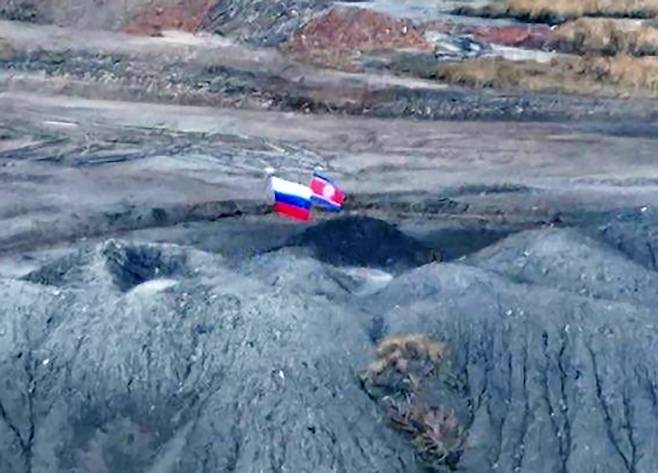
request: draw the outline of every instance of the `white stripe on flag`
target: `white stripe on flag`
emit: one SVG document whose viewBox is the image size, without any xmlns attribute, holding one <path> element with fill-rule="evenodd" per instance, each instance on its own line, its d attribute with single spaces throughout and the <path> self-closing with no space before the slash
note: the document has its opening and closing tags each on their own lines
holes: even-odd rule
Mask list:
<svg viewBox="0 0 658 473">
<path fill-rule="evenodd" d="M 303 185 L 272 176 L 271 181 L 271 187 L 273 192 L 277 192 L 297 196 L 309 200 L 310 200 L 313 194 L 311 190 L 308 186 Z"/>
</svg>

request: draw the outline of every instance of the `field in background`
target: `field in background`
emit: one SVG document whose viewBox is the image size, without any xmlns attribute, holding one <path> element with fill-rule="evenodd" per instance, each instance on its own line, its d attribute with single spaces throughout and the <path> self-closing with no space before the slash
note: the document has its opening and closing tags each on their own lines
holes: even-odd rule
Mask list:
<svg viewBox="0 0 658 473">
<path fill-rule="evenodd" d="M 658 95 L 658 22 L 656 18 L 658 11 L 658 1 L 652 0 L 506 0 L 477 10 L 461 11 L 475 16 L 516 18 L 528 22 L 528 28 L 534 28 L 537 23 L 551 25 L 550 35 L 540 49 L 557 53 L 550 61 L 523 60 L 517 61 L 504 58 L 476 58 L 463 61 L 440 64 L 426 75 L 448 83 L 485 88 L 520 89 L 527 91 L 606 96 L 622 96 L 654 97 Z"/>
</svg>

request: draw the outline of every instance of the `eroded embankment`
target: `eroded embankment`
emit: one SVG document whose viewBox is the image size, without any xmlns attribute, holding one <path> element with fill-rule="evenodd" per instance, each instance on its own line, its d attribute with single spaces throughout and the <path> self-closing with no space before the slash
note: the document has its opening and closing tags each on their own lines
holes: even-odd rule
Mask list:
<svg viewBox="0 0 658 473">
<path fill-rule="evenodd" d="M 332 467 L 417 472 L 420 464 L 441 472 L 452 466 L 471 473 L 507 468 L 523 472 L 596 472 L 604 466 L 612 472 L 651 472 L 658 463 L 655 450 L 657 403 L 655 292 L 658 275 L 624 247 L 631 240 L 654 246 L 655 235 L 641 238 L 635 224 L 657 229 L 653 212 L 629 219 L 613 218 L 598 236 L 581 229 L 547 228 L 515 234 L 469 252 L 458 263 L 438 263 L 427 245 L 383 221 L 361 218 L 335 219 L 239 260 L 224 257 L 221 244 L 216 251 L 200 251 L 198 239 L 179 245 L 115 239 L 72 247 L 66 256 L 49 258 L 21 278 L 0 278 L 3 305 L 0 320 L 0 368 L 7 383 L 0 396 L 3 469 L 20 472 L 96 467 L 130 472 L 153 468 L 159 471 L 270 470 L 320 471 Z M 254 234 L 254 226 L 239 218 L 231 224 L 233 238 Z M 273 233 L 260 231 L 260 240 L 273 240 Z M 434 232 L 434 245 L 449 242 Z M 158 238 L 166 241 L 172 230 L 163 229 Z M 613 229 L 621 251 L 611 245 Z"/>
</svg>

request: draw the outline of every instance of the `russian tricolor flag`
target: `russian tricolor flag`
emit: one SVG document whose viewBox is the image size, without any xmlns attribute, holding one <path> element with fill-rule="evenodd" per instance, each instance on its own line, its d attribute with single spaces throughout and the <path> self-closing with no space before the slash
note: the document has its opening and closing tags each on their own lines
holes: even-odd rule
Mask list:
<svg viewBox="0 0 658 473">
<path fill-rule="evenodd" d="M 312 196 L 312 192 L 310 188 L 306 186 L 275 177 L 271 177 L 271 188 L 274 195 L 274 211 L 283 216 L 303 221 L 307 221 L 311 219 Z"/>
<path fill-rule="evenodd" d="M 314 172 L 309 186 L 312 192 L 312 200 L 314 204 L 327 210 L 337 212 L 341 210 L 346 198 L 344 191 L 337 186 L 331 179 L 317 172 Z"/>
</svg>

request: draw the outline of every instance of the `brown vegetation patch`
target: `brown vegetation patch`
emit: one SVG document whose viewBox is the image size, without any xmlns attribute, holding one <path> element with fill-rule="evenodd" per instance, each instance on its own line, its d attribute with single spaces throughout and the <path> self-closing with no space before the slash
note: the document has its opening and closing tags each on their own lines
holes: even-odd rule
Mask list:
<svg viewBox="0 0 658 473">
<path fill-rule="evenodd" d="M 658 0 L 505 0 L 504 7 L 509 14 L 535 19 L 540 19 L 548 17 L 576 18 L 584 16 L 644 17 L 654 17 L 658 12 Z"/>
<path fill-rule="evenodd" d="M 633 55 L 655 55 L 658 51 L 658 29 L 644 22 L 633 20 L 618 20 L 598 18 L 580 18 L 580 19 L 563 24 L 554 31 L 554 37 L 552 41 L 552 46 L 561 50 L 583 54 L 592 52 L 607 55 L 613 55 L 621 53 Z"/>
<path fill-rule="evenodd" d="M 200 27 L 210 9 L 217 3 L 217 0 L 182 0 L 176 4 L 172 5 L 153 4 L 146 7 L 140 11 L 124 30 L 128 33 L 137 35 L 152 36 L 160 36 L 163 30 L 171 29 L 192 32 L 197 31 Z"/>
<path fill-rule="evenodd" d="M 376 50 L 412 48 L 430 50 L 431 46 L 411 24 L 378 12 L 357 8 L 333 8 L 328 12 L 311 20 L 300 30 L 294 33 L 286 49 L 298 60 L 347 69 L 356 69 L 352 61 L 363 52 Z"/>
<path fill-rule="evenodd" d="M 4 38 L 0 37 L 0 60 L 5 61 L 9 61 L 15 57 L 16 51 L 14 47 L 10 41 Z"/>
<path fill-rule="evenodd" d="M 422 464 L 431 471 L 441 471 L 455 468 L 459 462 L 466 446 L 467 435 L 460 421 L 453 411 L 442 406 L 433 406 L 423 397 L 423 392 L 430 381 L 443 376 L 440 372 L 447 353 L 445 345 L 422 335 L 407 335 L 387 338 L 380 343 L 377 350 L 377 358 L 359 375 L 364 388 L 383 408 L 388 421 L 392 427 L 408 436 L 415 449 Z"/>
<path fill-rule="evenodd" d="M 438 66 L 433 77 L 450 83 L 474 87 L 490 87 L 506 89 L 519 88 L 527 91 L 609 96 L 630 95 L 649 97 L 658 97 L 658 58 L 652 57 L 635 58 L 623 55 L 612 57 L 584 57 L 561 59 L 556 59 L 548 63 L 540 63 L 532 61 L 511 61 L 498 58 L 481 58 L 458 63 L 443 64 Z"/>
<path fill-rule="evenodd" d="M 494 2 L 482 8 L 465 6 L 457 9 L 453 13 L 498 18 L 511 17 L 529 21 L 536 21 L 550 23 L 561 23 L 568 20 L 588 16 L 627 18 L 654 18 L 658 13 L 658 0 L 506 0 Z"/>
</svg>

